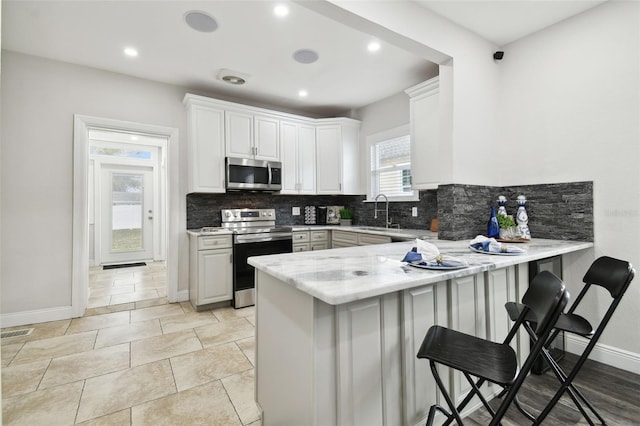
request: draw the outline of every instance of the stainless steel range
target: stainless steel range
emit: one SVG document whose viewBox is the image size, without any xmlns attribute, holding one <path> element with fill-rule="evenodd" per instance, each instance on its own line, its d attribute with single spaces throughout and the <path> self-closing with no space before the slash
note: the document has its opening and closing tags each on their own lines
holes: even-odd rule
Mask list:
<svg viewBox="0 0 640 426">
<path fill-rule="evenodd" d="M 276 216 L 275 209 L 225 209 L 221 211 L 222 227 L 233 231 L 233 304 L 235 308 L 246 307 L 255 304 L 255 277 L 254 268 L 246 262 L 248 258 L 254 256 L 292 252 L 292 227 L 276 227 Z"/>
</svg>

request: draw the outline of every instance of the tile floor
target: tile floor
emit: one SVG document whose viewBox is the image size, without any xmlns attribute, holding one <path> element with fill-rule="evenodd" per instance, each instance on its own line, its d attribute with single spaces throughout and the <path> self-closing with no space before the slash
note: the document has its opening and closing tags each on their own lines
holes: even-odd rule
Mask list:
<svg viewBox="0 0 640 426">
<path fill-rule="evenodd" d="M 149 271 L 97 271 L 92 275 L 96 283 L 111 281 L 111 286 L 103 285 L 104 295 L 96 295 L 91 291 L 94 304 L 82 318 L 8 328 L 1 331 L 34 328 L 29 336 L 3 338 L 1 346 L 2 378 L 2 420 L 4 425 L 69 425 L 73 424 L 110 425 L 260 425 L 259 413 L 254 402 L 254 307 L 237 310 L 227 307 L 196 313 L 189 302 L 169 304 L 164 296 L 138 301 L 143 291 L 151 289 L 157 292 L 160 287 L 152 287 L 156 273 L 149 267 Z M 126 293 L 109 293 L 120 286 L 134 288 Z M 127 302 L 117 297 L 127 293 Z"/>
<path fill-rule="evenodd" d="M 108 306 L 166 297 L 166 270 L 164 262 L 148 262 L 146 266 L 121 268 L 103 270 L 101 266 L 89 268 L 89 291 L 88 308 Z"/>
</svg>

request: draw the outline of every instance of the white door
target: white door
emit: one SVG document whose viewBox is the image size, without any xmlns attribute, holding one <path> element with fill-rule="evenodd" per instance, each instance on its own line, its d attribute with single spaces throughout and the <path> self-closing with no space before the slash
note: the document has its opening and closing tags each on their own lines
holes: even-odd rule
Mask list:
<svg viewBox="0 0 640 426">
<path fill-rule="evenodd" d="M 127 263 L 153 259 L 153 195 L 153 171 L 152 167 L 115 165 L 103 164 L 101 174 L 100 217 L 101 256 L 102 264 Z"/>
</svg>

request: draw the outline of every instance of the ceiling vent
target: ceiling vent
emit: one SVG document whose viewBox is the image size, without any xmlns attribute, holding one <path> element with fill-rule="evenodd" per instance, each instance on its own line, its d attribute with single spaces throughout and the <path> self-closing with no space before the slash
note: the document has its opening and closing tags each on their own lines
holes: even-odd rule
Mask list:
<svg viewBox="0 0 640 426">
<path fill-rule="evenodd" d="M 214 18 L 205 12 L 201 11 L 190 11 L 185 13 L 184 18 L 188 26 L 195 30 L 200 32 L 204 32 L 208 33 L 213 32 L 218 28 L 218 24 Z"/>
<path fill-rule="evenodd" d="M 227 69 L 220 69 L 217 75 L 217 79 L 233 85 L 242 85 L 246 83 L 250 76 L 246 74 L 240 72 Z"/>
<path fill-rule="evenodd" d="M 305 64 L 310 64 L 316 62 L 319 58 L 318 53 L 312 50 L 308 49 L 301 49 L 293 52 L 293 57 L 298 63 Z"/>
</svg>

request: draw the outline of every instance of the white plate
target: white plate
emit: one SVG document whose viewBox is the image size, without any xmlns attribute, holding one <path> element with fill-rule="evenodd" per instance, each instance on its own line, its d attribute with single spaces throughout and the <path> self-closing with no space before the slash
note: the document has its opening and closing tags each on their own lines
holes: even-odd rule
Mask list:
<svg viewBox="0 0 640 426">
<path fill-rule="evenodd" d="M 448 266 L 435 263 L 428 263 L 424 265 L 423 265 L 416 263 L 412 263 L 408 262 L 407 265 L 423 269 L 438 270 L 452 270 L 465 268 L 469 266 L 469 265 Z"/>
<path fill-rule="evenodd" d="M 475 247 L 469 246 L 469 249 L 475 252 L 483 254 L 496 255 L 511 256 L 515 256 L 525 254 L 525 252 L 519 253 L 499 252 L 490 252 L 474 248 Z"/>
</svg>

